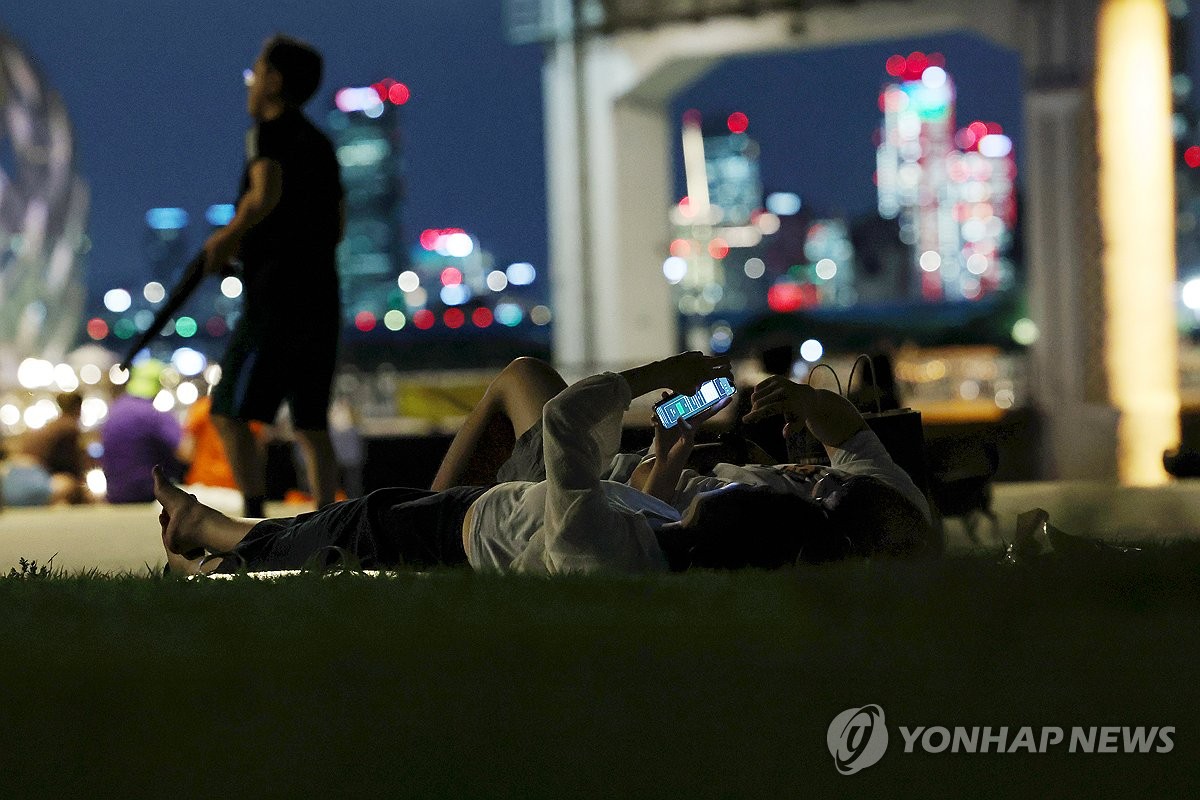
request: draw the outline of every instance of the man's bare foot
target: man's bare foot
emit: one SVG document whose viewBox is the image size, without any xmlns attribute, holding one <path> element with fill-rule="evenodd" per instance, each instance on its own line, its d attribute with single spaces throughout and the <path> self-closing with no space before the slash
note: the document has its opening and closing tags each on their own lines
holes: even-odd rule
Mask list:
<svg viewBox="0 0 1200 800">
<path fill-rule="evenodd" d="M 205 551 L 220 553 L 231 551 L 259 520 L 232 519 L 219 511 L 200 503 L 195 496 L 185 492 L 170 481 L 157 465 L 153 471 L 156 498 L 163 507 L 159 516 L 163 545 L 168 555 L 168 563 L 173 571 L 178 563 L 170 558 L 175 555 L 182 559 L 179 566 L 190 563 L 196 568 Z M 181 569 L 189 575 L 196 570 Z"/>
</svg>

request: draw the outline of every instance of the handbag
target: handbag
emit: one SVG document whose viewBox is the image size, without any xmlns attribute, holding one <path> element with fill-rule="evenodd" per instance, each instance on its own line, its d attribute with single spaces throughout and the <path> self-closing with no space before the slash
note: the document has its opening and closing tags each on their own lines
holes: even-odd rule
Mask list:
<svg viewBox="0 0 1200 800">
<path fill-rule="evenodd" d="M 863 372 L 870 371 L 875 411 L 860 411 L 867 424 L 876 435 L 897 465 L 907 473 L 921 492 L 928 497 L 929 493 L 923 426 L 920 412 L 908 407 L 883 410 L 881 399 L 886 390 L 879 385 L 873 359 L 861 353 L 853 363 L 844 392 L 836 371 L 826 363 L 817 364 L 809 374 L 809 383 L 818 368 L 825 367 L 833 375 L 840 394 L 849 399 L 853 380 L 859 364 L 865 360 L 868 369 Z M 805 427 L 788 436 L 788 457 L 794 463 L 829 463 L 823 447 Z"/>
</svg>

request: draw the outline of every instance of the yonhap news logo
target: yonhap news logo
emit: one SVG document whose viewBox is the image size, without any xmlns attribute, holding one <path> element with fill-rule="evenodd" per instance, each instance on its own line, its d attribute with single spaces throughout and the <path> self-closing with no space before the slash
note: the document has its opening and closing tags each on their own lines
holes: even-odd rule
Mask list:
<svg viewBox="0 0 1200 800">
<path fill-rule="evenodd" d="M 988 726 L 910 726 L 896 726 L 903 743 L 903 753 L 910 754 L 919 751 L 928 754 L 969 753 L 1002 754 L 1055 752 L 1109 754 L 1121 753 L 1165 754 L 1173 751 L 1176 729 L 1172 726 L 1076 726 L 1068 728 L 1053 726 L 992 727 Z M 844 710 L 834 718 L 827 731 L 827 744 L 837 769 L 842 775 L 851 775 L 877 763 L 887 750 L 889 735 L 882 708 L 876 704 Z"/>
<path fill-rule="evenodd" d="M 827 733 L 827 744 L 839 772 L 844 775 L 851 775 L 878 762 L 886 750 L 888 743 L 888 734 L 883 711 L 878 705 L 868 705 L 860 708 L 851 708 L 837 715 L 829 726 Z"/>
</svg>

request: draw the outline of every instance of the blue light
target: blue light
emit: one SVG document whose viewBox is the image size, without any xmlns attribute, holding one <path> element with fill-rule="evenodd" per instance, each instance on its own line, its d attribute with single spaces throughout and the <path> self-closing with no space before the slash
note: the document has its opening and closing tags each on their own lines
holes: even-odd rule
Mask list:
<svg viewBox="0 0 1200 800">
<path fill-rule="evenodd" d="M 508 327 L 513 327 L 519 324 L 522 320 L 524 315 L 520 307 L 512 303 L 499 303 L 494 310 L 494 316 L 497 321 Z"/>
<path fill-rule="evenodd" d="M 186 227 L 189 220 L 187 212 L 181 208 L 163 207 L 165 208 L 153 208 L 146 212 L 145 219 L 148 226 L 155 230 L 178 230 Z"/>
<path fill-rule="evenodd" d="M 506 275 L 510 284 L 517 286 L 522 286 L 531 284 L 536 279 L 536 270 L 532 265 L 526 262 L 518 262 L 508 266 L 506 270 Z"/>
<path fill-rule="evenodd" d="M 450 306 L 460 305 L 468 301 L 471 297 L 471 293 L 468 287 L 462 284 L 452 284 L 443 287 L 440 291 L 440 297 L 443 303 Z"/>
<path fill-rule="evenodd" d="M 208 207 L 205 216 L 208 223 L 213 226 L 220 227 L 227 225 L 233 219 L 236 210 L 234 204 L 215 204 Z"/>
<path fill-rule="evenodd" d="M 800 211 L 802 204 L 801 198 L 798 194 L 791 192 L 773 192 L 766 197 L 766 206 L 769 211 L 779 216 L 788 216 L 796 214 Z"/>
</svg>

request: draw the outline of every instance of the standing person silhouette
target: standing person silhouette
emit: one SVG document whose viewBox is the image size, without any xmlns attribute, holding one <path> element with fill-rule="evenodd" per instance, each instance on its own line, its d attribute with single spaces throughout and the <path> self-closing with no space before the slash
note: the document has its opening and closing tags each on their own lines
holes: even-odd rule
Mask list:
<svg viewBox="0 0 1200 800">
<path fill-rule="evenodd" d="M 220 273 L 236 255 L 244 266 L 244 308 L 221 364 L 222 376 L 213 393 L 213 416 L 244 500 L 246 516 L 262 517 L 266 483 L 266 460 L 249 426 L 252 421 L 271 423 L 286 399 L 306 463 L 318 508 L 333 501 L 338 467 L 326 426 L 341 322 L 335 250 L 344 230 L 344 196 L 333 145 L 302 113 L 301 107 L 313 96 L 321 80 L 322 56 L 310 45 L 278 34 L 267 41 L 247 78 L 247 110 L 255 123 L 246 136 L 246 161 L 235 215 L 228 225 L 212 234 L 205 244 L 206 273 Z"/>
</svg>

